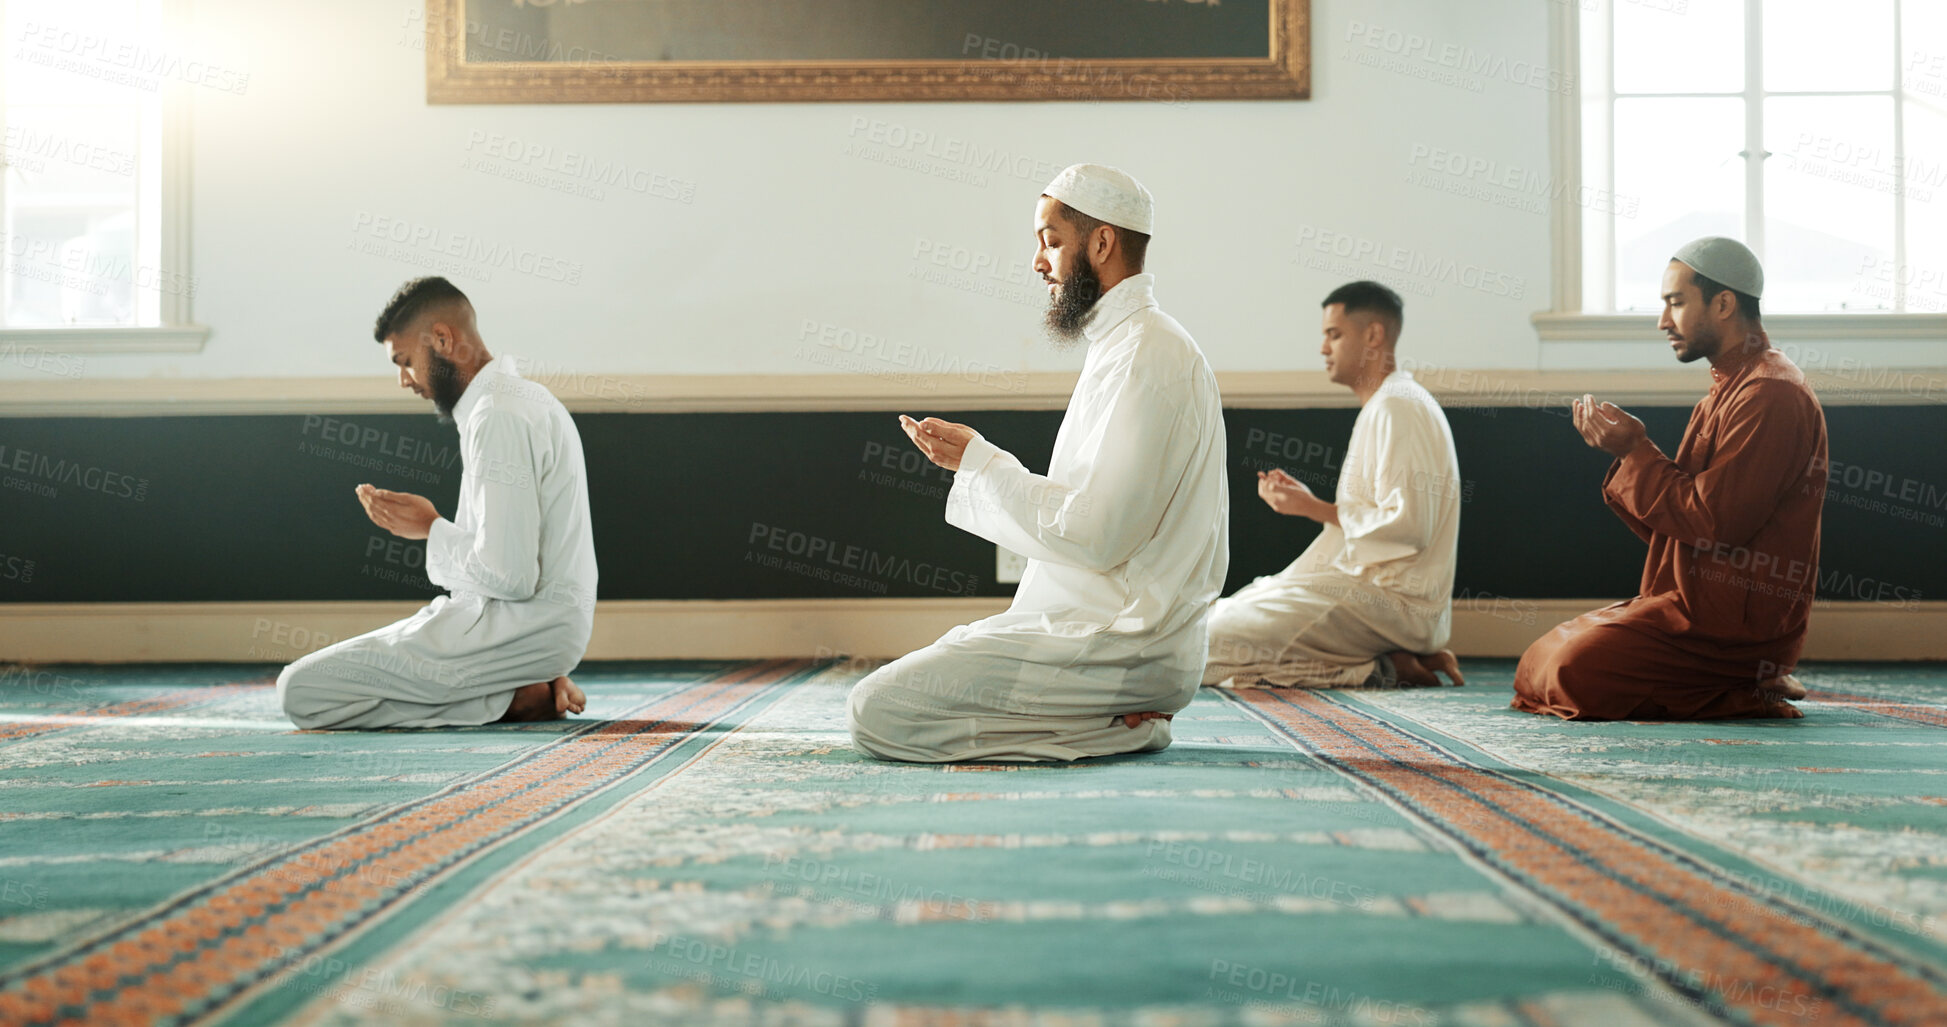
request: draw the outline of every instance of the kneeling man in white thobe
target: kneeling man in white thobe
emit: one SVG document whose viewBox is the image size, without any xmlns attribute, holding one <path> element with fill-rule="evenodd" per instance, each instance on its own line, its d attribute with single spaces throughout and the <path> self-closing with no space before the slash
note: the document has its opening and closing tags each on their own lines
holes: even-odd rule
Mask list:
<svg viewBox="0 0 1947 1027">
<path fill-rule="evenodd" d="M 458 421 L 463 471 L 455 518 L 445 520 L 425 497 L 360 485 L 356 495 L 372 522 L 403 539 L 426 540 L 428 578 L 450 591 L 405 620 L 309 654 L 287 667 L 278 678 L 278 695 L 286 713 L 300 729 L 346 729 L 449 726 L 550 719 L 583 711 L 585 696 L 566 675 L 579 663 L 591 635 L 597 576 L 581 442 L 567 410 L 543 386 L 520 377 L 508 358 L 496 359 L 484 348 L 468 297 L 442 277 L 408 281 L 380 314 L 374 333 L 397 368 L 400 385 L 433 402 L 442 421 Z"/>
<path fill-rule="evenodd" d="M 1462 487 L 1450 427 L 1436 399 L 1395 362 L 1404 309 L 1398 293 L 1378 282 L 1358 281 L 1335 289 L 1324 301 L 1322 353 L 1330 380 L 1350 388 L 1361 401 L 1332 501 L 1326 502 L 1282 468 L 1259 473 L 1259 495 L 1277 513 L 1317 520 L 1324 528 L 1297 560 L 1277 575 L 1262 577 L 1217 604 L 1212 615 L 1206 684 L 1323 687 L 1438 686 L 1437 672 L 1462 685 L 1457 660 L 1445 647 L 1451 631 L 1451 603 Z"/>
<path fill-rule="evenodd" d="M 1207 614 L 1227 571 L 1227 493 L 1221 401 L 1213 373 L 1190 335 L 1156 305 L 1152 276 L 1141 271 L 1153 221 L 1151 195 L 1128 174 L 1103 165 L 1075 165 L 1051 182 L 1036 207 L 1034 268 L 1050 286 L 1049 328 L 1059 344 L 1087 339 L 1085 363 L 1060 428 L 1047 475 L 1034 474 L 970 427 L 933 418 L 900 421 L 928 459 L 955 473 L 946 508 L 946 521 L 1028 559 L 1014 599 L 1007 612 L 952 630 L 938 642 L 879 669 L 859 683 L 849 697 L 851 732 L 858 748 L 878 758 L 921 762 L 1063 760 L 1166 748 L 1170 741 L 1169 718 L 1193 698 L 1205 663 Z"/>
</svg>

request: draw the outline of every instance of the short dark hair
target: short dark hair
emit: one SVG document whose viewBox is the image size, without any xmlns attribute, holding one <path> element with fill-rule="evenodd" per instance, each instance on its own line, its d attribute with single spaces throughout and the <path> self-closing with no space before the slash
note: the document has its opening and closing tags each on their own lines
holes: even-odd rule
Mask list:
<svg viewBox="0 0 1947 1027">
<path fill-rule="evenodd" d="M 1379 282 L 1368 280 L 1359 280 L 1342 285 L 1333 290 L 1322 302 L 1321 308 L 1341 303 L 1346 314 L 1358 312 L 1373 312 L 1389 323 L 1395 341 L 1403 326 L 1403 300 L 1395 290 Z"/>
<path fill-rule="evenodd" d="M 1093 217 L 1077 210 L 1057 199 L 1058 212 L 1084 237 L 1090 236 L 1098 228 L 1106 225 L 1116 232 L 1126 268 L 1133 273 L 1139 273 L 1143 271 L 1150 235 L 1121 227 Z"/>
<path fill-rule="evenodd" d="M 444 277 L 428 276 L 411 280 L 402 285 L 378 316 L 374 329 L 375 341 L 381 342 L 411 324 L 428 309 L 453 300 L 470 303 L 464 293 Z"/>
<path fill-rule="evenodd" d="M 1719 293 L 1729 291 L 1733 294 L 1739 314 L 1747 320 L 1755 322 L 1761 319 L 1759 298 L 1733 289 L 1692 269 L 1694 282 L 1699 288 L 1703 301 L 1707 304 Z"/>
</svg>

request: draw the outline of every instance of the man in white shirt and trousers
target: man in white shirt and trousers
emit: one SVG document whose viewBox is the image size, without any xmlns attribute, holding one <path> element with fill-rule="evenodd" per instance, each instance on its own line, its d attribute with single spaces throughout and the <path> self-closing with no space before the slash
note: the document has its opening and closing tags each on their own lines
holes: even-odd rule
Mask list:
<svg viewBox="0 0 1947 1027">
<path fill-rule="evenodd" d="M 449 521 L 424 497 L 359 484 L 356 495 L 372 522 L 402 539 L 426 539 L 428 578 L 449 590 L 410 618 L 306 655 L 283 670 L 276 686 L 285 712 L 300 729 L 354 729 L 449 726 L 551 719 L 584 710 L 585 696 L 566 675 L 580 662 L 591 634 L 597 575 L 581 442 L 567 410 L 543 386 L 520 377 L 509 358 L 496 359 L 484 348 L 468 297 L 442 277 L 406 282 L 379 316 L 374 334 L 398 370 L 400 386 L 432 401 L 442 421 L 458 421 L 463 468 L 457 511 Z"/>
<path fill-rule="evenodd" d="M 956 474 L 945 508 L 947 521 L 1028 559 L 1012 605 L 1004 613 L 952 630 L 943 638 L 872 673 L 853 689 L 849 704 L 851 732 L 858 748 L 881 759 L 923 762 L 1060 760 L 1164 749 L 1171 740 L 1169 718 L 1193 698 L 1205 663 L 1207 612 L 1223 586 L 1228 562 L 1224 427 L 1218 386 L 1204 357 L 1186 330 L 1158 308 L 1143 262 L 1152 226 L 1152 197 L 1142 185 L 1117 168 L 1083 163 L 1061 171 L 1038 201 L 1034 268 L 1050 286 L 1048 325 L 1058 343 L 1087 339 L 1085 363 L 1058 433 L 1047 475 L 1037 475 L 964 424 L 901 417 L 902 426 L 929 459 Z"/>
<path fill-rule="evenodd" d="M 1404 307 L 1398 294 L 1380 282 L 1360 281 L 1341 286 L 1324 300 L 1322 353 L 1330 380 L 1351 389 L 1361 402 L 1332 502 L 1324 501 L 1282 468 L 1259 474 L 1259 495 L 1275 512 L 1319 521 L 1324 528 L 1299 558 L 1279 574 L 1262 577 L 1217 604 L 1212 615 L 1206 684 L 1323 687 L 1435 686 L 1443 672 L 1457 685 L 1464 683 L 1453 653 L 1447 650 L 1462 487 L 1451 430 L 1435 398 L 1395 363 Z"/>
</svg>

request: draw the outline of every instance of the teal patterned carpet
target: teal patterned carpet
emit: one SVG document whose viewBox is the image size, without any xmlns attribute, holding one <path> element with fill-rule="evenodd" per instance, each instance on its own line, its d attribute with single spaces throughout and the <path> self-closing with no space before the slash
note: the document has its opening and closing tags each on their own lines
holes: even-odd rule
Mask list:
<svg viewBox="0 0 1947 1027">
<path fill-rule="evenodd" d="M 588 715 L 570 722 L 448 731 L 302 733 L 281 719 L 263 667 L 36 668 L 0 672 L 0 1023 L 1182 1025 L 1947 1024 L 1947 667 L 1908 665 L 1810 666 L 1805 719 L 1701 724 L 1574 724 L 1507 711 L 1511 662 L 1470 662 L 1468 688 L 1417 692 L 1206 691 L 1175 720 L 1175 744 L 1163 753 L 1066 765 L 905 766 L 871 761 L 849 748 L 842 701 L 860 666 L 782 662 L 591 664 L 576 675 L 592 698 Z"/>
</svg>

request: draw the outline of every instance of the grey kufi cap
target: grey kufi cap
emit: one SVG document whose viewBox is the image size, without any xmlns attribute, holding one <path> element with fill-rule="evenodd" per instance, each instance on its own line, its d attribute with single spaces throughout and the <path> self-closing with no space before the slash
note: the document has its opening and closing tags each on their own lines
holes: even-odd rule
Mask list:
<svg viewBox="0 0 1947 1027">
<path fill-rule="evenodd" d="M 1700 238 L 1681 247 L 1672 258 L 1692 268 L 1695 272 L 1722 284 L 1737 292 L 1762 299 L 1763 271 L 1757 257 L 1748 247 L 1738 241 L 1724 237 L 1713 236 Z"/>
</svg>

